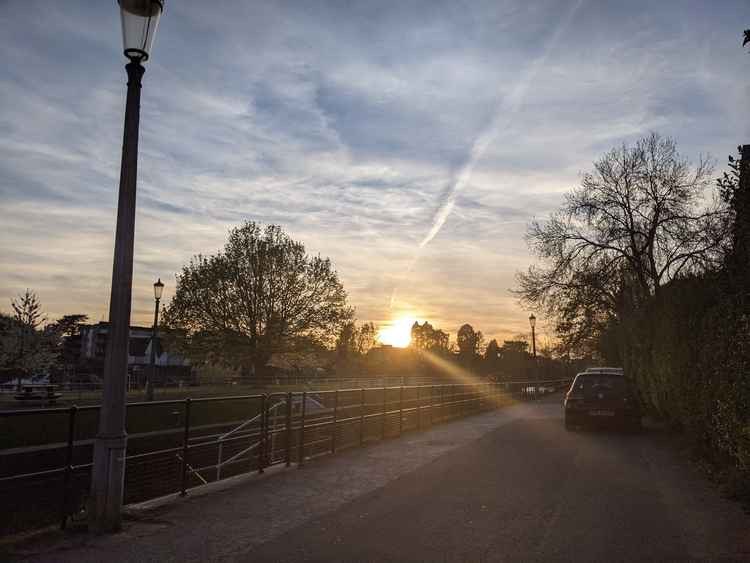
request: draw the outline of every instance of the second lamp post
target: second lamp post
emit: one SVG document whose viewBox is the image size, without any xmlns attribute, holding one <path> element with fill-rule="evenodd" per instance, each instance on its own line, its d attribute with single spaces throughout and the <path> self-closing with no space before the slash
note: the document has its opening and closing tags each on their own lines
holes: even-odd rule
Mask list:
<svg viewBox="0 0 750 563">
<path fill-rule="evenodd" d="M 536 359 L 537 355 L 536 353 L 535 332 L 536 318 L 532 313 L 529 318 L 529 322 L 531 327 L 532 335 L 532 344 L 533 366 L 533 377 L 535 380 L 539 380 L 539 376 L 536 363 Z"/>
<path fill-rule="evenodd" d="M 164 285 L 159 278 L 153 286 L 154 290 L 155 304 L 154 321 L 152 331 L 152 336 L 150 346 L 150 366 L 149 373 L 146 384 L 147 392 L 147 400 L 152 401 L 154 397 L 154 386 L 156 379 L 155 375 L 156 367 L 155 361 L 156 359 L 156 349 L 158 329 L 159 305 L 163 290 Z"/>
</svg>

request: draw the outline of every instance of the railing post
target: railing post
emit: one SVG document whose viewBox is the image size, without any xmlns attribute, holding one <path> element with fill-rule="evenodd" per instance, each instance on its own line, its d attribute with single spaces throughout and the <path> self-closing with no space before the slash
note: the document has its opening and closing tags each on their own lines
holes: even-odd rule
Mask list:
<svg viewBox="0 0 750 563">
<path fill-rule="evenodd" d="M 360 417 L 359 440 L 359 445 L 363 447 L 364 439 L 364 432 L 365 410 L 365 389 L 361 387 L 360 394 Z"/>
<path fill-rule="evenodd" d="M 421 428 L 421 392 L 420 394 L 421 386 L 417 384 L 416 390 L 417 388 L 417 429 L 420 430 Z"/>
<path fill-rule="evenodd" d="M 264 469 L 266 446 L 267 422 L 267 395 L 263 394 L 260 398 L 260 440 L 258 458 L 258 473 L 260 474 L 264 473 Z"/>
<path fill-rule="evenodd" d="M 382 421 L 381 419 L 381 439 L 384 439 L 386 434 L 386 420 L 387 398 L 387 388 L 385 385 L 383 388 Z"/>
<path fill-rule="evenodd" d="M 307 392 L 305 390 L 302 395 L 302 406 L 301 419 L 300 432 L 298 454 L 298 467 L 302 467 L 304 464 L 304 439 L 305 427 L 306 405 Z"/>
<path fill-rule="evenodd" d="M 337 421 L 337 416 L 339 395 L 339 391 L 337 388 L 334 393 L 334 402 L 333 423 L 333 427 L 331 439 L 331 452 L 333 455 L 336 451 L 336 443 Z"/>
<path fill-rule="evenodd" d="M 444 398 L 445 392 L 445 385 L 441 384 L 439 387 L 440 391 L 439 396 L 439 405 L 438 422 L 442 422 L 445 417 L 445 402 Z"/>
<path fill-rule="evenodd" d="M 286 442 L 285 463 L 288 468 L 291 463 L 292 432 L 292 405 L 293 397 L 291 392 L 287 392 L 286 417 Z"/>
<path fill-rule="evenodd" d="M 183 445 L 182 459 L 181 476 L 181 490 L 180 495 L 184 497 L 187 493 L 187 477 L 188 463 L 189 441 L 190 424 L 191 404 L 191 398 L 185 398 L 184 414 L 185 418 L 184 424 Z"/>
<path fill-rule="evenodd" d="M 70 500 L 70 483 L 71 483 L 74 447 L 75 429 L 77 406 L 70 406 L 69 412 L 68 425 L 68 434 L 66 454 L 66 464 L 64 474 L 63 496 L 61 510 L 61 529 L 65 530 L 67 523 Z"/>
<path fill-rule="evenodd" d="M 216 469 L 216 479 L 217 481 L 221 479 L 221 468 L 223 460 L 223 441 L 219 437 L 218 450 L 218 455 Z"/>
<path fill-rule="evenodd" d="M 433 414 L 434 408 L 434 384 L 430 384 L 430 392 L 428 402 L 429 425 L 432 426 L 434 421 L 434 412 Z"/>
<path fill-rule="evenodd" d="M 399 436 L 401 436 L 403 432 L 403 384 L 399 389 Z"/>
</svg>

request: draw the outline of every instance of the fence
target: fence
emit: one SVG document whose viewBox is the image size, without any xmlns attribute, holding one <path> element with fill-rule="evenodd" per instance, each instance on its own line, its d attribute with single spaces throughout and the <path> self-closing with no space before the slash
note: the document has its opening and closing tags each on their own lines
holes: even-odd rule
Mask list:
<svg viewBox="0 0 750 563">
<path fill-rule="evenodd" d="M 207 379 L 196 376 L 192 383 L 174 381 L 167 385 L 155 385 L 153 391 L 157 400 L 168 400 L 190 396 L 217 396 L 247 394 L 260 394 L 275 389 L 333 389 L 408 386 L 438 384 L 446 384 L 447 377 L 418 375 L 370 375 L 357 377 L 347 376 L 336 377 L 315 375 L 311 376 L 288 374 L 280 374 L 272 376 L 255 376 L 245 379 Z M 60 393 L 58 403 L 97 405 L 101 398 L 103 382 L 58 381 L 54 383 L 56 393 Z M 0 400 L 4 395 L 8 399 L 0 405 L 0 409 L 5 408 L 12 409 L 20 406 L 20 402 L 9 400 L 19 392 L 16 379 L 0 385 Z M 129 376 L 127 384 L 128 395 L 131 401 L 137 401 L 140 395 L 145 401 L 147 392 L 145 387 Z M 492 380 L 497 376 L 491 375 L 488 379 Z"/>
<path fill-rule="evenodd" d="M 416 430 L 520 400 L 528 399 L 568 386 L 570 379 L 552 381 L 425 385 L 308 391 L 132 403 L 127 406 L 128 443 L 124 489 L 126 505 L 170 494 L 184 494 L 191 488 L 243 473 L 262 472 L 271 465 L 296 463 L 301 466 L 310 459 Z M 0 412 L 0 497 L 3 501 L 3 518 L 0 522 L 0 533 L 53 523 L 57 519 L 64 529 L 70 520 L 85 520 L 85 507 L 90 484 L 94 440 L 98 426 L 99 406 L 75 407 Z"/>
</svg>

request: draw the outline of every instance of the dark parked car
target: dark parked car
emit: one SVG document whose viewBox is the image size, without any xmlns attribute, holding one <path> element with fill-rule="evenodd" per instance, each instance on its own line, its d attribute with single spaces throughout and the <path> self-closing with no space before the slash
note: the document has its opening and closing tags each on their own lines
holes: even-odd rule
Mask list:
<svg viewBox="0 0 750 563">
<path fill-rule="evenodd" d="M 566 429 L 595 422 L 615 423 L 634 430 L 640 429 L 642 412 L 637 392 L 633 384 L 625 378 L 621 370 L 607 369 L 591 369 L 576 376 L 564 400 L 565 422 Z"/>
</svg>

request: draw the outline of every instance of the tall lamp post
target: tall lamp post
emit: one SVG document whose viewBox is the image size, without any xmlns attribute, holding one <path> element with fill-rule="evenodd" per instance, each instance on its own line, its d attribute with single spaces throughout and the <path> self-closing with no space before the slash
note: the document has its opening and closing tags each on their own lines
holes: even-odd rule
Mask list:
<svg viewBox="0 0 750 563">
<path fill-rule="evenodd" d="M 142 65 L 149 57 L 159 19 L 164 7 L 163 0 L 119 0 L 123 38 L 124 54 L 130 60 L 126 66 L 128 82 L 121 165 L 109 317 L 109 331 L 105 356 L 103 397 L 99 415 L 99 430 L 95 441 L 91 491 L 89 503 L 89 525 L 91 530 L 98 533 L 115 532 L 121 527 L 121 517 L 127 436 L 125 430 L 127 365 L 131 304 L 138 144 L 141 80 L 145 69 Z"/>
<path fill-rule="evenodd" d="M 154 289 L 155 305 L 154 319 L 150 349 L 150 374 L 147 383 L 147 401 L 153 401 L 154 397 L 154 392 L 153 388 L 156 380 L 155 375 L 156 366 L 155 365 L 155 350 L 157 338 L 159 309 L 159 305 L 163 290 L 164 285 L 159 279 L 153 285 Z"/>
<path fill-rule="evenodd" d="M 532 344 L 533 366 L 533 371 L 534 379 L 538 381 L 538 373 L 536 360 L 537 356 L 536 352 L 535 333 L 536 318 L 532 313 L 529 318 L 529 322 L 531 327 L 532 335 Z"/>
</svg>

